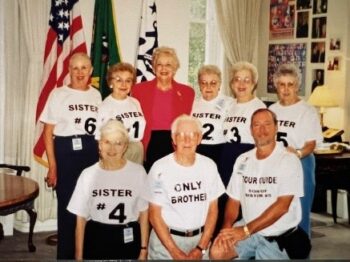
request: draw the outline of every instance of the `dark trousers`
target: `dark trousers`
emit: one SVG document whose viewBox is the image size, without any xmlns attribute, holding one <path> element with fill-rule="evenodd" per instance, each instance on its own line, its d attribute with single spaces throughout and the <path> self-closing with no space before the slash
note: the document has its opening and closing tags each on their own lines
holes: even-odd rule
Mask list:
<svg viewBox="0 0 350 262">
<path fill-rule="evenodd" d="M 155 162 L 161 158 L 173 152 L 174 152 L 174 150 L 171 137 L 171 131 L 169 130 L 157 130 L 151 132 L 151 136 L 150 141 L 147 148 L 146 156 L 146 160 L 144 166 L 147 172 L 149 171 L 153 164 Z"/>
<path fill-rule="evenodd" d="M 220 164 L 218 165 L 219 173 L 226 188 L 231 178 L 231 176 L 233 171 L 233 167 L 239 155 L 250 150 L 254 148 L 254 144 L 230 143 L 226 143 L 222 145 Z M 218 217 L 216 227 L 214 231 L 214 238 L 218 234 L 221 228 L 224 221 L 224 216 L 226 203 L 228 199 L 227 194 L 224 194 L 218 198 Z"/>
<path fill-rule="evenodd" d="M 138 222 L 132 222 L 127 225 L 113 225 L 101 223 L 91 220 L 86 223 L 84 242 L 84 252 L 83 258 L 86 259 L 107 260 L 124 259 L 137 259 L 140 253 L 141 243 L 141 237 L 140 226 Z M 124 244 L 124 229 L 128 227 L 133 229 L 133 241 Z"/>
<path fill-rule="evenodd" d="M 57 166 L 57 184 L 56 188 L 58 208 L 57 213 L 57 232 L 58 236 L 57 251 L 57 259 L 74 259 L 75 247 L 75 234 L 76 216 L 72 214 L 66 209 L 76 184 L 77 180 L 83 169 L 96 163 L 99 159 L 97 144 L 93 136 L 83 135 L 85 136 L 79 136 L 82 141 L 82 150 L 73 150 L 72 141 L 72 137 L 55 137 L 54 144 L 55 142 L 55 154 Z"/>
<path fill-rule="evenodd" d="M 210 158 L 214 161 L 217 166 L 217 167 L 219 171 L 219 167 L 221 159 L 222 148 L 224 144 L 212 144 L 214 145 L 206 144 L 200 144 L 197 148 L 197 153 L 201 154 Z"/>
</svg>

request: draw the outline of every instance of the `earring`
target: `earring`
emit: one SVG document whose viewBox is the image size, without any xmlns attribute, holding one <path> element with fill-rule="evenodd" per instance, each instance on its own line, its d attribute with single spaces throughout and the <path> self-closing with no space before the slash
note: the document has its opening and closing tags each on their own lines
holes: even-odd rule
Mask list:
<svg viewBox="0 0 350 262">
<path fill-rule="evenodd" d="M 109 89 L 113 89 L 113 85 L 112 84 L 109 86 L 111 88 Z"/>
</svg>

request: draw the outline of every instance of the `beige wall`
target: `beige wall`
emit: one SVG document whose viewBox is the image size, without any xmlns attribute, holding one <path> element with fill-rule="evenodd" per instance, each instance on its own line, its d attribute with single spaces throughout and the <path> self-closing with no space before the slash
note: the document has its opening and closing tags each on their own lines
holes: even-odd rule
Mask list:
<svg viewBox="0 0 350 262">
<path fill-rule="evenodd" d="M 269 41 L 269 10 L 270 0 L 262 0 L 262 7 L 260 21 L 261 28 L 259 36 L 258 53 L 258 67 L 260 78 L 259 82 L 258 95 L 267 99 L 276 100 L 276 95 L 267 93 L 266 89 L 267 83 L 267 59 L 268 45 L 271 43 L 307 43 L 307 55 L 305 87 L 305 100 L 309 97 L 311 91 L 312 79 L 312 69 L 321 68 L 325 70 L 325 84 L 329 86 L 333 89 L 335 97 L 339 104 L 339 108 L 329 108 L 325 114 L 325 125 L 329 127 L 345 129 L 346 133 L 343 138 L 349 140 L 349 130 L 350 132 L 348 117 L 350 110 L 350 93 L 349 88 L 345 88 L 350 85 L 349 62 L 349 52 L 348 48 L 349 38 L 349 12 L 350 1 L 346 0 L 328 0 L 328 10 L 326 14 L 327 18 L 326 56 L 324 64 L 320 64 L 310 63 L 310 56 L 311 42 L 320 40 L 312 40 L 311 37 L 307 38 L 295 38 L 284 40 L 279 40 Z M 327 71 L 327 66 L 328 56 L 338 55 L 342 58 L 341 65 L 341 70 L 337 71 Z M 329 42 L 331 37 L 340 37 L 342 40 L 342 46 L 341 51 L 337 51 L 329 52 Z M 312 10 L 310 10 L 309 19 L 309 36 L 311 36 L 312 15 Z"/>
</svg>

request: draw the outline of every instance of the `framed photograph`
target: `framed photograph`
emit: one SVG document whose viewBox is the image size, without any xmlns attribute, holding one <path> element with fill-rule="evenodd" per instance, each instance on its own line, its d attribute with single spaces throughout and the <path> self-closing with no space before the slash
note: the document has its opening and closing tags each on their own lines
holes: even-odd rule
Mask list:
<svg viewBox="0 0 350 262">
<path fill-rule="evenodd" d="M 322 69 L 314 69 L 312 72 L 312 79 L 313 79 L 312 83 L 312 87 L 311 91 L 312 93 L 314 89 L 318 86 L 320 86 L 324 84 L 324 70 Z"/>
<path fill-rule="evenodd" d="M 297 4 L 297 10 L 310 9 L 311 7 L 311 0 L 297 0 L 296 6 Z"/>
<path fill-rule="evenodd" d="M 322 14 L 327 13 L 327 0 L 313 0 L 313 14 Z"/>
<path fill-rule="evenodd" d="M 296 37 L 299 38 L 307 38 L 309 34 L 309 11 L 304 11 L 302 12 L 298 12 L 297 15 L 297 24 Z"/>
<path fill-rule="evenodd" d="M 330 38 L 329 49 L 329 50 L 333 51 L 337 51 L 341 50 L 341 39 L 339 38 Z"/>
<path fill-rule="evenodd" d="M 292 44 L 270 44 L 268 54 L 268 60 L 267 93 L 276 93 L 276 91 L 273 82 L 273 75 L 277 69 L 278 66 L 283 63 L 293 63 L 299 68 L 301 76 L 301 87 L 298 95 L 305 95 L 305 77 L 306 55 L 306 51 L 307 43 L 294 43 Z"/>
<path fill-rule="evenodd" d="M 341 56 L 330 56 L 328 57 L 328 61 L 327 70 L 330 71 L 337 71 L 341 70 Z"/>
<path fill-rule="evenodd" d="M 312 38 L 324 38 L 326 37 L 327 21 L 327 17 L 314 17 L 312 23 Z"/>
<path fill-rule="evenodd" d="M 324 63 L 325 61 L 325 43 L 324 41 L 322 42 L 312 42 L 311 45 L 311 63 Z"/>
<path fill-rule="evenodd" d="M 295 16 L 295 4 L 294 0 L 286 0 L 282 1 L 278 0 L 271 0 L 270 5 L 270 39 L 286 39 L 293 38 L 294 36 L 295 24 L 294 26 Z"/>
</svg>

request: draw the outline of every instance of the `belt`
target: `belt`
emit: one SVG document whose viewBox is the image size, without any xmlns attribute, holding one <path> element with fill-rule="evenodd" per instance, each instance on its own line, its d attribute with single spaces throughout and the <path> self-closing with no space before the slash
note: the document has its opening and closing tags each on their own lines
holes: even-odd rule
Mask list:
<svg viewBox="0 0 350 262">
<path fill-rule="evenodd" d="M 286 236 L 293 232 L 297 229 L 297 227 L 293 227 L 295 228 L 292 228 L 288 230 L 282 234 L 278 236 L 265 236 L 265 239 L 269 241 L 270 242 L 274 241 L 277 238 L 281 237 Z"/>
<path fill-rule="evenodd" d="M 204 226 L 203 226 L 199 228 L 194 230 L 179 231 L 174 229 L 169 229 L 170 234 L 171 234 L 184 237 L 190 237 L 195 236 L 199 234 L 204 231 Z"/>
</svg>

